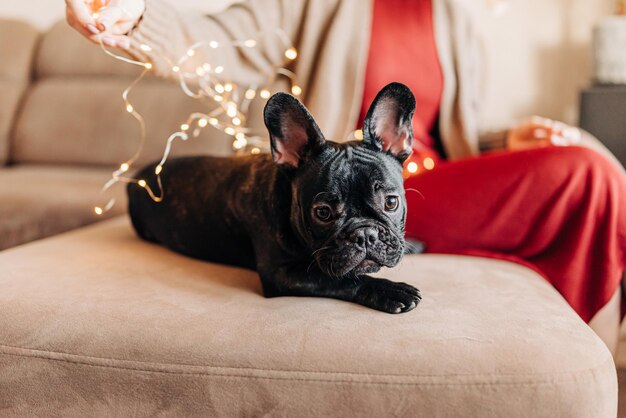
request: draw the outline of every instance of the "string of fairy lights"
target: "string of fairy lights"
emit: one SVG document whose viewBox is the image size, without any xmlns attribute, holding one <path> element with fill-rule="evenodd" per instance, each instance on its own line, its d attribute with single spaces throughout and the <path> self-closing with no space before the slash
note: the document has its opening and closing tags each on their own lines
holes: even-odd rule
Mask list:
<svg viewBox="0 0 626 418">
<path fill-rule="evenodd" d="M 192 112 L 178 130 L 168 137 L 161 159 L 155 168 L 154 173 L 158 190 L 153 190 L 145 179 L 132 177 L 127 174 L 141 154 L 146 143 L 146 121 L 131 102 L 129 96 L 132 90 L 153 68 L 153 63 L 140 61 L 113 53 L 100 42 L 100 47 L 107 55 L 126 63 L 142 67 L 142 72 L 122 93 L 122 99 L 126 110 L 139 124 L 139 142 L 136 152 L 111 173 L 111 177 L 101 188 L 101 196 L 117 183 L 133 183 L 145 189 L 153 201 L 161 202 L 164 197 L 161 174 L 171 152 L 174 141 L 178 139 L 185 141 L 192 137 L 198 137 L 202 129 L 209 126 L 220 131 L 233 138 L 232 146 L 235 150 L 258 154 L 269 149 L 269 142 L 264 136 L 254 132 L 246 125 L 250 104 L 257 96 L 265 100 L 271 96 L 269 88 L 278 77 L 284 77 L 289 81 L 291 93 L 295 96 L 302 95 L 302 88 L 298 85 L 295 73 L 282 66 L 295 60 L 298 54 L 287 35 L 280 28 L 270 32 L 259 32 L 257 36 L 249 39 L 220 42 L 214 40 L 197 42 L 188 48 L 185 54 L 174 61 L 165 56 L 158 56 L 169 65 L 172 72 L 177 75 L 180 88 L 185 95 L 195 99 L 209 99 L 214 108 L 206 112 Z M 255 48 L 260 38 L 271 35 L 277 36 L 282 45 L 285 59 L 281 66 L 275 66 L 264 86 L 251 85 L 245 86 L 223 79 L 224 66 L 209 62 L 195 63 L 190 67 L 192 57 L 199 57 L 199 49 L 236 48 Z M 94 212 L 98 215 L 104 214 L 114 206 L 116 199 L 110 198 L 106 203 L 94 206 Z M 142 44 L 138 47 L 145 52 L 154 52 L 149 44 Z"/>
<path fill-rule="evenodd" d="M 197 42 L 187 49 L 186 53 L 174 61 L 165 56 L 158 56 L 169 65 L 172 72 L 177 75 L 180 88 L 185 95 L 198 100 L 208 99 L 215 107 L 206 112 L 194 112 L 189 115 L 177 131 L 172 133 L 167 139 L 161 160 L 155 167 L 154 173 L 158 190 L 153 190 L 145 179 L 133 177 L 127 174 L 141 154 L 146 143 L 146 121 L 129 99 L 130 93 L 153 68 L 153 63 L 140 61 L 113 53 L 100 42 L 101 49 L 108 55 L 119 61 L 141 67 L 141 73 L 121 94 L 125 109 L 139 124 L 139 143 L 135 153 L 116 168 L 99 192 L 103 197 L 116 183 L 133 183 L 146 190 L 151 199 L 156 202 L 161 202 L 164 198 L 161 175 L 176 140 L 186 141 L 191 137 L 198 137 L 202 129 L 209 126 L 233 138 L 232 146 L 235 151 L 257 154 L 269 150 L 269 141 L 265 136 L 254 132 L 246 125 L 250 104 L 257 96 L 266 101 L 271 95 L 269 88 L 278 77 L 284 77 L 289 81 L 291 93 L 295 96 L 302 95 L 302 89 L 298 84 L 295 73 L 283 66 L 287 63 L 295 61 L 299 52 L 293 47 L 289 38 L 280 28 L 270 32 L 259 32 L 256 37 L 243 40 L 234 40 L 226 43 L 213 40 Z M 208 62 L 194 63 L 190 66 L 190 58 L 199 56 L 198 50 L 202 48 L 210 50 L 220 48 L 255 48 L 260 38 L 269 35 L 277 36 L 283 47 L 284 62 L 280 65 L 272 68 L 273 72 L 263 86 L 252 85 L 244 86 L 231 81 L 225 81 L 223 76 L 225 69 L 223 65 Z M 436 164 L 431 157 L 418 158 L 414 155 L 404 168 L 404 178 L 415 174 L 421 169 L 415 160 L 419 159 L 424 170 L 432 170 Z M 115 205 L 115 198 L 110 198 L 106 203 L 94 205 L 95 215 L 103 215 Z M 156 53 L 149 44 L 142 44 L 138 47 L 145 52 Z M 352 133 L 351 137 L 358 140 L 363 138 L 362 130 L 358 129 Z"/>
</svg>

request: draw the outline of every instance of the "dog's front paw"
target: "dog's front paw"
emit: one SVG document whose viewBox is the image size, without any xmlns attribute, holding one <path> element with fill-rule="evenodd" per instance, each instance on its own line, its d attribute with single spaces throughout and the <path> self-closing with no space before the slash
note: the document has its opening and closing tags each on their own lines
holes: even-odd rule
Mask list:
<svg viewBox="0 0 626 418">
<path fill-rule="evenodd" d="M 407 312 L 415 308 L 421 300 L 421 293 L 417 288 L 405 283 L 398 283 L 383 279 L 373 279 L 362 284 L 357 292 L 355 300 L 358 303 L 371 308 L 394 314 Z"/>
</svg>

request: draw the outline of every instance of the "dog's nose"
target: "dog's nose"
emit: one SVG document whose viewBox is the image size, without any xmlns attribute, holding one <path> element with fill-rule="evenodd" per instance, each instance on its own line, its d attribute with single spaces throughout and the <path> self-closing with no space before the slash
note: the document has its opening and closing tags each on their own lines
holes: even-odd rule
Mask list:
<svg viewBox="0 0 626 418">
<path fill-rule="evenodd" d="M 376 228 L 370 227 L 362 227 L 364 228 L 359 228 L 353 231 L 350 236 L 350 240 L 359 247 L 371 246 L 375 244 L 378 240 L 378 232 Z"/>
</svg>

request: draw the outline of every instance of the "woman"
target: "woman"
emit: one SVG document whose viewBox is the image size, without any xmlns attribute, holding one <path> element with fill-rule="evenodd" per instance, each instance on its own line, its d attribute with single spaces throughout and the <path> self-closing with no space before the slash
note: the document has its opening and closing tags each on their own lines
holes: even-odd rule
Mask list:
<svg viewBox="0 0 626 418">
<path fill-rule="evenodd" d="M 474 26 L 460 0 L 251 0 L 213 16 L 182 16 L 161 0 L 114 0 L 105 8 L 90 0 L 67 0 L 67 17 L 71 25 L 90 40 L 126 50 L 143 61 L 150 61 L 156 74 L 172 77 L 172 65 L 161 57 L 179 58 L 189 46 L 201 40 L 227 41 L 246 39 L 281 28 L 300 53 L 294 69 L 304 89 L 303 100 L 330 139 L 344 138 L 360 124 L 378 89 L 392 81 L 403 82 L 414 92 L 418 105 L 413 126 L 416 138 L 411 170 L 419 172 L 406 180 L 408 206 L 407 236 L 423 240 L 431 252 L 476 254 L 523 263 L 547 277 L 585 321 L 591 321 L 611 301 L 616 305 L 626 257 L 626 179 L 621 168 L 607 157 L 584 147 L 555 147 L 581 142 L 581 132 L 564 124 L 536 117 L 507 131 L 480 135 L 478 127 L 478 112 L 481 52 Z M 232 71 L 228 78 L 262 85 L 273 66 L 283 61 L 281 43 L 270 37 L 262 39 L 256 48 L 235 53 L 224 50 L 213 50 L 210 57 Z M 482 156 L 480 151 L 501 149 Z M 585 133 L 582 141 L 594 144 Z"/>
</svg>

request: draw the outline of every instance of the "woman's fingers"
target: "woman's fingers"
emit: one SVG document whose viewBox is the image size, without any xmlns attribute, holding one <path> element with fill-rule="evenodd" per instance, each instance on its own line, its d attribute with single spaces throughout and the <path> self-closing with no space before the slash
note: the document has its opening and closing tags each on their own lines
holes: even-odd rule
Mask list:
<svg viewBox="0 0 626 418">
<path fill-rule="evenodd" d="M 114 27 L 117 22 L 122 20 L 125 18 L 129 18 L 121 7 L 117 6 L 110 6 L 112 7 L 107 7 L 101 10 L 97 18 L 97 22 L 99 23 L 99 28 L 104 32 L 110 31 Z"/>
<path fill-rule="evenodd" d="M 85 2 L 84 0 L 66 0 L 66 6 L 67 10 L 73 14 L 76 20 L 83 28 L 87 29 L 87 25 L 91 25 L 95 27 L 95 21 L 92 14 L 92 10 L 90 8 Z"/>
<path fill-rule="evenodd" d="M 99 44 L 101 40 L 103 44 L 108 47 L 123 49 L 127 50 L 130 46 L 130 40 L 127 36 L 121 35 L 116 35 L 103 33 L 89 36 L 89 39 L 93 42 Z"/>
</svg>

